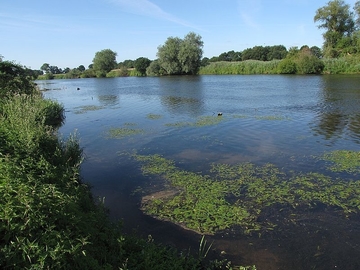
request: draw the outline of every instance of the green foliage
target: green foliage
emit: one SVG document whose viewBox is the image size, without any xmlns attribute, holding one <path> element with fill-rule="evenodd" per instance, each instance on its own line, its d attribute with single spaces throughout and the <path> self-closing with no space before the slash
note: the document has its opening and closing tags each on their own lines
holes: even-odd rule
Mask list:
<svg viewBox="0 0 360 270">
<path fill-rule="evenodd" d="M 156 76 L 163 75 L 165 74 L 165 70 L 160 66 L 160 64 L 158 60 L 153 60 L 155 61 L 152 61 L 146 71 L 146 74 L 149 76 Z"/>
<path fill-rule="evenodd" d="M 109 72 L 116 67 L 116 57 L 117 53 L 109 49 L 105 49 L 103 50 L 98 52 L 97 51 L 93 60 L 93 68 L 97 77 L 105 77 L 107 72 Z"/>
<path fill-rule="evenodd" d="M 146 74 L 146 70 L 152 61 L 147 58 L 143 57 L 140 57 L 135 60 L 134 66 L 137 71 L 142 75 L 140 76 L 145 76 Z"/>
<path fill-rule="evenodd" d="M 129 76 L 129 72 L 128 68 L 124 67 L 120 67 L 122 68 L 112 70 L 106 74 L 106 77 L 112 78 L 115 77 L 125 77 Z"/>
<path fill-rule="evenodd" d="M 324 69 L 324 73 L 329 74 L 347 74 L 360 73 L 360 57 L 359 55 L 356 55 L 352 56 L 346 56 L 335 59 L 333 58 L 324 58 L 323 60 L 325 65 Z"/>
<path fill-rule="evenodd" d="M 191 32 L 182 39 L 175 37 L 169 37 L 166 41 L 164 45 L 158 47 L 158 63 L 161 68 L 159 71 L 163 69 L 167 75 L 182 74 L 197 74 L 201 64 L 203 42 L 200 36 L 192 32 Z M 148 74 L 153 73 L 156 75 L 161 75 L 155 73 L 156 69 L 154 65 L 148 73 Z"/>
<path fill-rule="evenodd" d="M 333 0 L 328 2 L 326 6 L 320 8 L 316 11 L 316 15 L 314 17 L 314 21 L 322 23 L 317 28 L 325 28 L 325 33 L 323 34 L 324 40 L 324 52 L 326 57 L 338 57 L 342 53 L 342 49 L 344 49 L 344 44 L 340 44 L 346 39 L 352 36 L 356 28 L 355 27 L 354 15 L 350 10 L 350 6 L 342 0 Z M 355 8 L 356 11 L 356 5 Z"/>
<path fill-rule="evenodd" d="M 328 153 L 324 154 L 321 158 L 321 159 L 326 160 L 332 162 L 332 165 L 328 168 L 331 170 L 336 172 L 340 172 L 345 171 L 349 173 L 359 173 L 360 171 L 360 152 L 351 151 L 343 150 L 337 150 L 339 151 L 335 151 Z"/>
<path fill-rule="evenodd" d="M 3 98 L 8 95 L 19 94 L 33 94 L 37 92 L 35 85 L 31 82 L 32 77 L 28 74 L 26 69 L 19 65 L 12 62 L 6 61 L 0 61 L 0 97 Z"/>
<path fill-rule="evenodd" d="M 301 57 L 300 58 L 298 64 L 298 71 L 303 74 L 321 74 L 324 68 L 324 64 L 323 61 L 312 55 L 305 55 Z"/>
<path fill-rule="evenodd" d="M 295 62 L 293 60 L 289 59 L 284 59 L 279 63 L 278 68 L 278 72 L 281 74 L 296 74 L 297 70 L 297 66 Z"/>
<path fill-rule="evenodd" d="M 202 175 L 177 168 L 174 162 L 157 155 L 144 156 L 135 154 L 134 158 L 143 164 L 142 170 L 145 175 L 159 175 L 179 191 L 171 197 L 159 197 L 147 196 L 152 199 L 144 201 L 143 210 L 149 214 L 159 218 L 171 221 L 201 233 L 210 234 L 236 226 L 240 226 L 244 234 L 261 233 L 274 230 L 275 227 L 280 225 L 277 219 L 270 216 L 264 217 L 268 209 L 277 207 L 290 209 L 305 208 L 312 208 L 319 204 L 327 206 L 329 210 L 341 209 L 346 216 L 360 210 L 360 181 L 345 181 L 338 179 L 334 180 L 327 176 L 318 173 L 298 174 L 288 175 L 281 171 L 273 165 L 256 166 L 250 163 L 245 163 L 236 165 L 220 164 L 213 164 L 210 175 Z M 347 151 L 343 160 L 349 161 L 358 171 L 359 165 L 358 153 L 353 156 Z M 297 223 L 295 212 L 290 211 L 292 222 Z"/>
<path fill-rule="evenodd" d="M 249 60 L 270 61 L 276 59 L 280 60 L 286 57 L 287 53 L 287 50 L 285 46 L 281 45 L 278 45 L 274 46 L 256 46 L 252 48 L 245 49 L 242 53 L 242 61 Z"/>
<path fill-rule="evenodd" d="M 278 72 L 278 68 L 279 60 L 268 61 L 246 60 L 248 61 L 236 62 L 212 62 L 208 65 L 200 68 L 199 74 L 206 75 L 204 74 L 211 75 L 211 74 L 218 75 L 222 75 L 229 74 L 227 75 L 254 74 L 275 74 Z"/>
</svg>

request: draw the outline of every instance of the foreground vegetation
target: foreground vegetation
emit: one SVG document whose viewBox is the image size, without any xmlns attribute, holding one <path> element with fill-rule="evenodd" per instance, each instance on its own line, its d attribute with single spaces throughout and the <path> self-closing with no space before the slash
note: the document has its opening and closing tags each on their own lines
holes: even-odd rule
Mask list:
<svg viewBox="0 0 360 270">
<path fill-rule="evenodd" d="M 7 269 L 205 269 L 231 269 L 230 264 L 223 261 L 203 262 L 209 247 L 201 241 L 198 256 L 193 256 L 187 252 L 181 253 L 174 249 L 156 244 L 151 237 L 144 239 L 134 236 L 124 235 L 121 231 L 121 226 L 111 223 L 101 201 L 97 201 L 92 197 L 89 187 L 82 182 L 79 175 L 79 169 L 82 159 L 82 152 L 76 134 L 65 140 L 57 137 L 57 129 L 64 119 L 64 108 L 56 102 L 44 100 L 24 74 L 22 68 L 10 63 L 0 63 L 0 203 L 2 207 L 0 214 L 0 235 L 2 240 L 0 246 L 0 269 Z M 14 73 L 8 74 L 6 67 L 12 65 Z M 21 88 L 25 85 L 30 88 Z"/>
</svg>

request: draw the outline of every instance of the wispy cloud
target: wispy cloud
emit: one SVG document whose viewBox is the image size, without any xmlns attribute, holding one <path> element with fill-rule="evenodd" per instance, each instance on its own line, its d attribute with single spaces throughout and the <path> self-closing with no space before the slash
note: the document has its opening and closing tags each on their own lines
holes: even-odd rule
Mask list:
<svg viewBox="0 0 360 270">
<path fill-rule="evenodd" d="M 117 5 L 121 7 L 123 11 L 134 14 L 146 16 L 172 22 L 179 25 L 192 28 L 200 30 L 198 29 L 200 28 L 196 26 L 171 14 L 165 11 L 161 8 L 155 4 L 148 0 L 108 0 L 109 2 Z"/>
<path fill-rule="evenodd" d="M 238 8 L 241 19 L 246 25 L 252 28 L 256 29 L 260 29 L 260 24 L 256 22 L 258 21 L 256 19 L 260 13 L 262 8 L 262 5 L 261 0 L 238 0 Z"/>
</svg>

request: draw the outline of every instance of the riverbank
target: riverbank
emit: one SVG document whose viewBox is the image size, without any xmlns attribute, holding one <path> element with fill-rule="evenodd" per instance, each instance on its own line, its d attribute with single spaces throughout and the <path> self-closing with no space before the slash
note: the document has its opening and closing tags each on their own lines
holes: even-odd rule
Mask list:
<svg viewBox="0 0 360 270">
<path fill-rule="evenodd" d="M 200 68 L 199 73 L 201 75 L 241 75 L 264 74 L 311 74 L 316 72 L 310 67 L 309 72 L 305 71 L 301 68 L 297 67 L 298 63 L 289 61 L 289 59 L 285 59 L 283 60 L 261 61 L 255 60 L 251 60 L 231 62 L 226 61 L 212 62 L 209 64 Z M 318 61 L 323 64 L 323 70 L 318 74 L 360 74 L 360 56 L 355 56 L 349 55 L 339 58 L 324 58 Z M 38 77 L 38 80 L 57 79 L 88 78 L 97 76 L 90 69 L 83 72 L 64 74 L 45 74 Z M 116 77 L 139 76 L 143 76 L 134 69 L 123 69 L 115 69 L 107 73 L 106 77 Z"/>
</svg>

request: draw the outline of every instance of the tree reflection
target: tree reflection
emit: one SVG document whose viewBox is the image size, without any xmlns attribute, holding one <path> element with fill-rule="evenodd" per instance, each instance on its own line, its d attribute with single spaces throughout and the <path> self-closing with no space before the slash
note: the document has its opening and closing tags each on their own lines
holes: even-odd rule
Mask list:
<svg viewBox="0 0 360 270">
<path fill-rule="evenodd" d="M 160 86 L 161 96 L 161 104 L 167 108 L 171 114 L 184 114 L 193 116 L 194 115 L 201 115 L 204 110 L 203 83 L 200 76 L 173 76 L 161 78 L 159 86 Z"/>
<path fill-rule="evenodd" d="M 323 77 L 323 89 L 322 95 L 318 109 L 318 115 L 312 124 L 312 128 L 315 133 L 322 136 L 327 140 L 334 140 L 341 137 L 347 137 L 357 143 L 360 143 L 360 76 L 338 76 L 332 75 Z"/>
<path fill-rule="evenodd" d="M 116 105 L 119 103 L 119 99 L 117 95 L 98 95 L 98 99 L 99 101 L 103 106 L 107 106 Z"/>
</svg>

